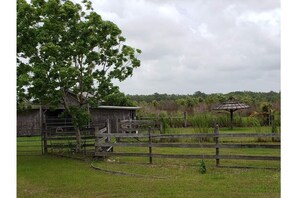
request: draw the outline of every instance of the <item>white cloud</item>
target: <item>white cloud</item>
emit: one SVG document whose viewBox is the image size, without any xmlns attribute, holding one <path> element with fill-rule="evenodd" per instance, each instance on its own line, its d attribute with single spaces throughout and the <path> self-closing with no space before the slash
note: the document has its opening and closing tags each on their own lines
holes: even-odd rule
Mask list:
<svg viewBox="0 0 297 198">
<path fill-rule="evenodd" d="M 94 2 L 94 7 L 104 19 L 110 20 L 118 25 L 127 39 L 127 43 L 132 46 L 141 49 L 143 53 L 139 57 L 142 63 L 141 67 L 135 70 L 133 77 L 121 83 L 117 83 L 125 93 L 136 94 L 145 94 L 157 92 L 162 93 L 193 93 L 198 90 L 208 93 L 217 92 L 228 92 L 238 90 L 265 91 L 280 91 L 280 7 L 279 2 L 275 0 L 260 2 L 255 0 L 243 1 L 232 0 L 216 1 L 191 0 L 181 1 L 174 0 L 170 1 L 140 0 L 106 0 Z"/>
</svg>

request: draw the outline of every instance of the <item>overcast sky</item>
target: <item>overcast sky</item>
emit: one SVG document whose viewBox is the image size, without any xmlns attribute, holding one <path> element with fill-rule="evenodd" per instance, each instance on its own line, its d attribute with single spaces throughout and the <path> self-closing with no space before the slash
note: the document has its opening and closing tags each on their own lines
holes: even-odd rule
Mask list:
<svg viewBox="0 0 297 198">
<path fill-rule="evenodd" d="M 117 24 L 126 38 L 129 45 L 141 49 L 143 53 L 138 57 L 141 61 L 141 67 L 137 68 L 132 77 L 123 82 L 115 84 L 120 85 L 120 90 L 127 94 L 151 94 L 156 92 L 161 93 L 191 94 L 198 90 L 207 93 L 227 93 L 233 91 L 280 91 L 280 2 L 276 0 L 263 1 L 253 0 L 174 0 L 102 0 L 93 2 L 94 8 L 105 20 L 109 20 Z"/>
</svg>

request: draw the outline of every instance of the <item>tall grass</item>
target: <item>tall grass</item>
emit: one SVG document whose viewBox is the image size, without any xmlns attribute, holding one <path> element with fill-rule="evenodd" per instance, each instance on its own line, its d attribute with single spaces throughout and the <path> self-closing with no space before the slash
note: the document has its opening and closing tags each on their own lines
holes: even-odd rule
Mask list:
<svg viewBox="0 0 297 198">
<path fill-rule="evenodd" d="M 213 124 L 212 123 L 214 122 L 213 117 L 209 114 L 205 114 L 203 115 L 196 115 L 191 117 L 191 120 L 190 120 L 194 129 L 195 133 L 208 133 L 210 132 L 210 128 Z M 199 141 L 204 142 L 210 142 L 211 140 L 211 138 L 205 137 L 201 138 L 198 138 Z"/>
</svg>

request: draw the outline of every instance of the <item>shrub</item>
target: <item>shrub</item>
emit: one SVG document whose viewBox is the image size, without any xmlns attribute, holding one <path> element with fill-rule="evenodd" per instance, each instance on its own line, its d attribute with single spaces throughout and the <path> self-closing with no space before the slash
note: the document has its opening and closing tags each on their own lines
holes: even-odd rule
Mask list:
<svg viewBox="0 0 297 198">
<path fill-rule="evenodd" d="M 199 171 L 201 174 L 205 174 L 207 171 L 206 166 L 204 160 L 201 160 L 199 164 Z"/>
</svg>

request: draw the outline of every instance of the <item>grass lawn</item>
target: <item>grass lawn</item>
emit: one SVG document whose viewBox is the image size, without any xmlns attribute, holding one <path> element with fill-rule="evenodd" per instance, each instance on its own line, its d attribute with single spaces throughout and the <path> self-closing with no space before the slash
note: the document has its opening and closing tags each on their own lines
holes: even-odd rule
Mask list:
<svg viewBox="0 0 297 198">
<path fill-rule="evenodd" d="M 48 155 L 40 155 L 38 156 L 17 156 L 17 196 L 20 197 L 280 197 L 280 161 L 256 161 L 234 160 L 221 160 L 221 165 L 253 166 L 259 168 L 255 169 L 221 168 L 215 168 L 215 160 L 205 160 L 207 171 L 206 175 L 199 172 L 199 159 L 163 159 L 153 158 L 153 165 L 148 164 L 148 159 L 139 157 L 113 157 L 103 161 L 94 161 L 90 159 L 84 161 Z M 235 152 L 246 155 L 267 155 L 279 156 L 281 152 L 277 149 L 225 149 L 226 154 Z M 206 153 L 213 154 L 213 149 L 196 149 L 162 148 L 154 148 L 152 152 L 171 153 Z M 138 152 L 147 152 L 147 148 L 120 147 L 116 152 L 140 150 Z M 123 175 L 113 174 L 93 169 L 91 164 L 102 169 L 127 173 L 128 175 Z M 272 167 L 276 169 L 264 169 L 264 167 Z M 138 174 L 133 176 L 129 174 Z M 162 177 L 162 179 L 154 177 Z"/>
<path fill-rule="evenodd" d="M 105 161 L 101 162 L 95 162 L 94 166 L 115 171 L 144 175 L 147 177 L 141 177 L 110 174 L 92 169 L 90 165 L 91 161 L 87 162 L 51 156 L 19 156 L 17 159 L 17 196 L 20 197 L 280 197 L 280 170 L 250 169 L 215 168 L 212 161 L 206 161 L 207 170 L 207 174 L 200 174 L 198 165 L 199 161 L 191 165 L 180 159 L 181 164 L 176 161 L 165 164 L 156 162 L 152 165 L 144 163 L 131 163 L 109 162 Z M 155 179 L 149 176 L 156 176 L 165 177 L 165 179 Z"/>
</svg>

